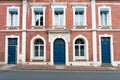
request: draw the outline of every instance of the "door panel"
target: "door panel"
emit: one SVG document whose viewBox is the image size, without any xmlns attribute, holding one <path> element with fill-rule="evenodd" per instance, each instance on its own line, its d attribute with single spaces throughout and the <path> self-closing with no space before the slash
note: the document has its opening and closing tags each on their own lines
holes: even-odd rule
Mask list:
<svg viewBox="0 0 120 80">
<path fill-rule="evenodd" d="M 17 38 L 8 38 L 8 64 L 16 64 L 16 60 L 17 48 Z"/>
<path fill-rule="evenodd" d="M 111 63 L 111 57 L 110 53 L 111 55 L 110 48 L 110 37 L 102 37 L 101 40 L 101 46 L 102 58 L 102 63 Z"/>
<path fill-rule="evenodd" d="M 8 46 L 8 54 L 9 52 L 8 57 L 8 64 L 16 64 L 16 46 Z"/>
<path fill-rule="evenodd" d="M 54 64 L 65 64 L 65 44 L 64 40 L 60 39 L 56 39 L 54 43 Z"/>
</svg>

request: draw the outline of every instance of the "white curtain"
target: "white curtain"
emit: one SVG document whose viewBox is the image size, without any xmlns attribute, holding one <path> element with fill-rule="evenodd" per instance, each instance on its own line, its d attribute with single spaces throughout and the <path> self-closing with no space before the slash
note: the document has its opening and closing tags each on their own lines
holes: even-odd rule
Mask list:
<svg viewBox="0 0 120 80">
<path fill-rule="evenodd" d="M 63 25 L 63 18 L 64 18 L 63 14 L 60 14 L 59 17 L 60 20 L 58 21 L 60 22 L 59 25 Z"/>
<path fill-rule="evenodd" d="M 59 25 L 59 16 L 55 14 L 54 18 L 55 24 L 55 25 Z"/>
</svg>

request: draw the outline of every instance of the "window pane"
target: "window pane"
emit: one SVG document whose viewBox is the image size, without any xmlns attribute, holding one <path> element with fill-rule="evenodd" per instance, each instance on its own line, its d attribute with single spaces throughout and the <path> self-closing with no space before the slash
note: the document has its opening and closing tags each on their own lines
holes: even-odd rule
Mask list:
<svg viewBox="0 0 120 80">
<path fill-rule="evenodd" d="M 11 25 L 12 27 L 14 22 L 13 19 L 13 15 L 15 14 L 11 13 L 10 12 L 11 16 Z"/>
<path fill-rule="evenodd" d="M 40 44 L 41 45 L 45 44 L 44 43 L 43 40 L 39 39 L 36 39 L 34 43 L 36 45 Z"/>
<path fill-rule="evenodd" d="M 60 19 L 60 25 L 63 25 L 63 14 L 61 14 L 59 15 Z"/>
<path fill-rule="evenodd" d="M 101 25 L 107 25 L 108 19 L 108 12 L 101 12 L 101 16 L 100 14 L 101 18 Z"/>
<path fill-rule="evenodd" d="M 15 25 L 18 25 L 18 14 L 17 13 L 13 15 L 16 15 L 14 17 L 14 21 Z"/>
<path fill-rule="evenodd" d="M 64 22 L 63 18 L 64 20 L 63 11 L 55 11 L 54 20 L 55 18 L 54 22 L 55 20 L 55 25 L 63 25 L 63 20 Z"/>
<path fill-rule="evenodd" d="M 106 12 L 105 14 L 105 25 L 107 25 L 108 18 L 108 14 Z"/>
<path fill-rule="evenodd" d="M 75 13 L 75 25 L 80 25 L 78 24 L 78 20 L 79 16 L 78 18 L 78 13 Z"/>
<path fill-rule="evenodd" d="M 79 40 L 78 38 L 75 42 L 75 44 L 84 44 L 84 40 L 79 38 Z"/>
<path fill-rule="evenodd" d="M 75 56 L 79 56 L 79 47 L 77 46 L 75 46 Z"/>
<path fill-rule="evenodd" d="M 43 24 L 43 13 L 35 13 L 35 25 L 38 26 L 42 26 Z"/>
<path fill-rule="evenodd" d="M 84 46 L 80 46 L 80 56 L 85 56 L 84 51 Z"/>
<path fill-rule="evenodd" d="M 43 57 L 44 55 L 44 46 L 40 46 L 40 56 Z"/>
<path fill-rule="evenodd" d="M 40 24 L 42 27 L 43 23 L 43 16 L 41 16 L 40 19 Z"/>
<path fill-rule="evenodd" d="M 83 25 L 83 21 L 84 21 L 83 17 L 83 13 L 80 13 L 79 16 L 80 17 L 79 22 L 80 24 L 78 25 Z"/>
<path fill-rule="evenodd" d="M 58 25 L 59 19 L 58 13 L 55 13 L 54 19 L 55 23 L 55 25 Z"/>
<path fill-rule="evenodd" d="M 38 57 L 38 46 L 34 46 L 34 56 L 37 57 Z"/>
</svg>

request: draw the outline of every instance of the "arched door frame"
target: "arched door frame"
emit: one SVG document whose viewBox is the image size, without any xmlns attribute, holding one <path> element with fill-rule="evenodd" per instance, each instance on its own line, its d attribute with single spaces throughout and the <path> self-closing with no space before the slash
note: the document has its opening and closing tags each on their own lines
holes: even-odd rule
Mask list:
<svg viewBox="0 0 120 80">
<path fill-rule="evenodd" d="M 51 61 L 50 59 L 51 65 L 54 65 L 54 54 L 53 56 L 54 52 L 54 41 L 57 39 L 63 39 L 65 42 L 65 58 L 66 56 L 65 61 L 65 65 L 69 64 L 68 63 L 68 41 L 62 36 L 57 37 L 59 36 L 54 37 L 51 41 L 51 56 L 50 54 Z"/>
</svg>

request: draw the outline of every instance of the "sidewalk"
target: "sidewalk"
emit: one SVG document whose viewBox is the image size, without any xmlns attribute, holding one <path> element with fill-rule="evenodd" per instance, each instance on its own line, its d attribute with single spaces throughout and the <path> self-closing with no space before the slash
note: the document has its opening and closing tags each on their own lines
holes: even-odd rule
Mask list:
<svg viewBox="0 0 120 80">
<path fill-rule="evenodd" d="M 59 70 L 72 71 L 120 71 L 120 67 L 100 67 L 86 66 L 64 66 L 58 65 L 58 66 L 44 65 L 0 65 L 0 70 Z"/>
</svg>

